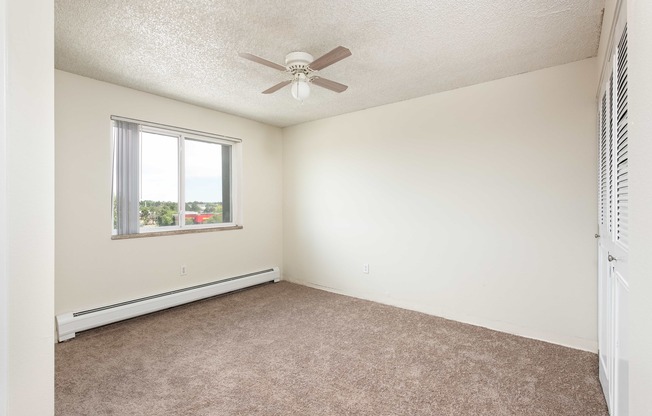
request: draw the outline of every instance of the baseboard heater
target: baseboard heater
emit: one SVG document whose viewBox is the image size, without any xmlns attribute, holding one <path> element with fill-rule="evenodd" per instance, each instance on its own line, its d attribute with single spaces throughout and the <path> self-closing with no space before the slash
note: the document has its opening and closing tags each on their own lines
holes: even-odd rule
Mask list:
<svg viewBox="0 0 652 416">
<path fill-rule="evenodd" d="M 279 267 L 274 268 L 260 271 L 207 283 L 141 298 L 83 311 L 60 314 L 56 316 L 57 329 L 59 342 L 74 338 L 76 333 L 82 331 L 172 307 L 202 299 L 269 282 L 277 282 L 281 279 Z"/>
</svg>

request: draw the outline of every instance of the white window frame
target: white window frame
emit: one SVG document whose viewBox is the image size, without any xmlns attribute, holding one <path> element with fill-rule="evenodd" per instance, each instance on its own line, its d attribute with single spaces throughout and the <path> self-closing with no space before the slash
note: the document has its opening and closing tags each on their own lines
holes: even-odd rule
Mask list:
<svg viewBox="0 0 652 416">
<path fill-rule="evenodd" d="M 112 131 L 114 131 L 116 120 L 126 121 L 140 125 L 140 134 L 146 133 L 169 136 L 177 139 L 178 172 L 177 176 L 178 184 L 178 226 L 150 227 L 144 230 L 140 229 L 137 233 L 125 234 L 118 234 L 113 219 L 114 192 L 112 189 L 111 208 L 112 237 L 117 239 L 124 238 L 184 233 L 189 232 L 231 229 L 242 229 L 241 186 L 242 158 L 241 154 L 242 140 L 236 138 L 144 121 L 117 116 L 111 116 Z M 227 146 L 231 148 L 230 165 L 230 211 L 231 221 L 222 223 L 200 224 L 185 225 L 185 163 L 185 146 L 186 140 L 190 140 Z M 112 173 L 114 176 L 115 164 L 112 165 Z M 115 147 L 115 137 L 112 133 L 112 138 Z M 142 179 L 139 171 L 139 184 Z M 143 187 L 139 186 L 139 195 Z M 117 157 L 114 150 L 113 158 Z"/>
</svg>

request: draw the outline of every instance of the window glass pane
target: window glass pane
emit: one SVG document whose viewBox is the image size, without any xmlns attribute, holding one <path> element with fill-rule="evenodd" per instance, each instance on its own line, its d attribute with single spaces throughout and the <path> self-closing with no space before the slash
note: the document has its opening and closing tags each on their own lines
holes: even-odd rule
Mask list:
<svg viewBox="0 0 652 416">
<path fill-rule="evenodd" d="M 178 182 L 178 137 L 143 132 L 141 136 L 141 170 L 140 199 L 140 226 L 141 232 L 147 232 L 150 228 L 178 226 L 179 197 Z"/>
<path fill-rule="evenodd" d="M 222 145 L 213 143 L 187 139 L 185 143 L 185 221 L 186 225 L 201 224 L 212 224 L 226 222 L 223 213 L 223 192 Z"/>
</svg>

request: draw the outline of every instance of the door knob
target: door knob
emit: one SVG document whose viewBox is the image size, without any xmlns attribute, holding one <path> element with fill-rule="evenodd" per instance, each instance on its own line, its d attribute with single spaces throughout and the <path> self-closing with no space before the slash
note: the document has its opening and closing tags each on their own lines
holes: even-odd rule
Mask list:
<svg viewBox="0 0 652 416">
<path fill-rule="evenodd" d="M 618 260 L 610 254 L 608 256 L 608 261 L 610 262 Z"/>
<path fill-rule="evenodd" d="M 594 236 L 596 239 L 600 237 L 600 235 L 596 233 Z"/>
</svg>

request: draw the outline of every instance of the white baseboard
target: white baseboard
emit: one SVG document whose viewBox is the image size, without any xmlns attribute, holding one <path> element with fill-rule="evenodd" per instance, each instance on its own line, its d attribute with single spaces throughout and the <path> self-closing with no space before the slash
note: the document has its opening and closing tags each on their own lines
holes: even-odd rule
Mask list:
<svg viewBox="0 0 652 416">
<path fill-rule="evenodd" d="M 170 292 L 154 295 L 144 298 L 126 301 L 121 303 L 84 311 L 60 314 L 56 316 L 57 329 L 59 342 L 74 338 L 76 333 L 82 331 L 180 305 L 202 299 L 268 282 L 277 282 L 281 279 L 279 267 L 220 280 L 188 288 L 184 288 Z"/>
</svg>

